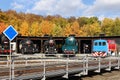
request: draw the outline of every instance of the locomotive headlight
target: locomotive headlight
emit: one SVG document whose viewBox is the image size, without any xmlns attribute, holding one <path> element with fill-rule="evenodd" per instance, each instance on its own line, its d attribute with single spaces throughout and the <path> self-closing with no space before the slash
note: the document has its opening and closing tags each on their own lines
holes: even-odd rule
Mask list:
<svg viewBox="0 0 120 80">
<path fill-rule="evenodd" d="M 75 39 L 71 37 L 70 40 L 71 41 L 73 41 Z"/>
<path fill-rule="evenodd" d="M 57 50 L 55 49 L 54 49 L 55 51 Z"/>
<path fill-rule="evenodd" d="M 65 51 L 67 50 L 66 48 Z"/>
<path fill-rule="evenodd" d="M 71 49 L 74 51 L 76 49 Z"/>
</svg>

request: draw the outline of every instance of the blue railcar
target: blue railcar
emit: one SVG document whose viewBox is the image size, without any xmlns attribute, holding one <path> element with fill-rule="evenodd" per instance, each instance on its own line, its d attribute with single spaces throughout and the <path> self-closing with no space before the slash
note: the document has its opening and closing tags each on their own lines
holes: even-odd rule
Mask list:
<svg viewBox="0 0 120 80">
<path fill-rule="evenodd" d="M 107 40 L 94 40 L 93 45 L 93 56 L 104 56 L 108 55 L 108 44 Z"/>
<path fill-rule="evenodd" d="M 66 54 L 74 54 L 78 52 L 78 47 L 76 39 L 72 36 L 71 36 L 67 38 L 66 37 L 64 45 L 62 47 L 62 51 Z"/>
</svg>

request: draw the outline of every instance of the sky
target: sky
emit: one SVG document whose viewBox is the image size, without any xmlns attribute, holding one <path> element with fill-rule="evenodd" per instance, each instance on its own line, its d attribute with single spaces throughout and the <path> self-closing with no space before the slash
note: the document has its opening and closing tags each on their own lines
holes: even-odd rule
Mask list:
<svg viewBox="0 0 120 80">
<path fill-rule="evenodd" d="M 3 11 L 12 10 L 16 10 L 17 12 L 32 13 L 45 16 L 50 15 L 61 15 L 63 17 L 67 17 L 65 18 L 73 16 L 78 17 L 90 17 L 95 16 L 99 18 L 101 20 L 105 18 L 105 17 L 112 18 L 120 17 L 120 0 L 0 0 L 0 9 Z"/>
</svg>

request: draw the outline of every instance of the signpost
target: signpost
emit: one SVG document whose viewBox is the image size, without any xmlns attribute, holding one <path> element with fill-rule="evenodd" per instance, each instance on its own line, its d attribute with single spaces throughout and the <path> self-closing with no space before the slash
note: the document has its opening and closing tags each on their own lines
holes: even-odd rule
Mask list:
<svg viewBox="0 0 120 80">
<path fill-rule="evenodd" d="M 10 80 L 14 80 L 14 75 L 13 72 L 14 74 L 13 69 L 14 67 L 12 66 L 14 66 L 12 58 L 11 49 L 11 42 L 18 34 L 18 32 L 14 29 L 15 28 L 11 25 L 7 27 L 3 32 L 4 35 L 8 38 L 10 43 L 9 42 L 10 46 Z M 11 74 L 11 72 L 12 72 L 12 73 Z"/>
</svg>

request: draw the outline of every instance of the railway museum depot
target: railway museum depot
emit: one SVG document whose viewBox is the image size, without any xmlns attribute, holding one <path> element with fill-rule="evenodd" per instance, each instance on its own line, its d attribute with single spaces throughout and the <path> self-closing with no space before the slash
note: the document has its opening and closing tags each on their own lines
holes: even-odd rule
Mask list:
<svg viewBox="0 0 120 80">
<path fill-rule="evenodd" d="M 77 39 L 78 45 L 78 53 L 83 54 L 90 54 L 92 51 L 93 41 L 97 39 L 110 39 L 115 40 L 117 44 L 117 48 L 119 48 L 116 50 L 120 51 L 119 47 L 120 49 L 120 36 L 99 36 L 97 37 L 75 37 L 76 41 Z M 39 37 L 34 37 L 28 36 L 30 37 L 26 36 L 17 36 L 14 40 L 14 41 L 16 44 L 16 52 L 19 53 L 20 53 L 20 41 L 26 38 L 28 38 L 32 40 L 34 44 L 38 49 L 38 53 L 43 53 L 44 52 L 43 45 L 45 41 L 49 39 L 49 36 Z M 58 53 L 62 53 L 62 45 L 64 44 L 66 37 L 52 37 L 53 40 L 55 40 L 57 47 L 56 45 Z M 88 46 L 88 50 L 86 52 L 85 48 L 86 44 Z"/>
</svg>

